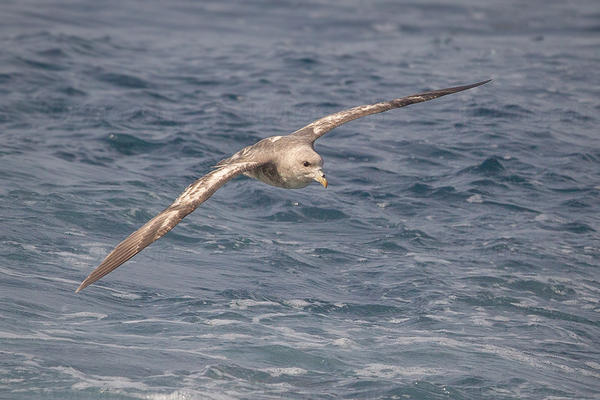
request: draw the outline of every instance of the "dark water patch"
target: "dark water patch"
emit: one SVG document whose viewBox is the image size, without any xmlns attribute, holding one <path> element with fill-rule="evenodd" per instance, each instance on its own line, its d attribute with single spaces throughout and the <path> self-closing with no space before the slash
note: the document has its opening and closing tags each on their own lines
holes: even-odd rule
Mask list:
<svg viewBox="0 0 600 400">
<path fill-rule="evenodd" d="M 293 106 L 297 108 L 303 110 L 316 110 L 331 109 L 331 112 L 336 112 L 332 109 L 340 109 L 340 110 L 344 108 L 344 106 L 338 103 L 332 102 L 299 102 Z"/>
<path fill-rule="evenodd" d="M 560 311 L 553 309 L 538 307 L 517 307 L 522 313 L 526 314 L 531 314 L 540 316 L 545 317 L 551 320 L 560 320 L 574 322 L 597 327 L 600 327 L 600 321 L 596 320 L 591 320 L 587 318 L 577 315 Z"/>
<path fill-rule="evenodd" d="M 335 209 L 316 207 L 304 207 L 300 209 L 303 216 L 310 220 L 325 222 L 349 218 L 346 214 L 339 210 Z"/>
<path fill-rule="evenodd" d="M 510 119 L 512 120 L 521 117 L 522 114 L 513 110 L 485 107 L 477 107 L 469 111 L 469 114 L 475 117 L 495 118 L 500 119 Z"/>
<path fill-rule="evenodd" d="M 243 322 L 250 322 L 249 318 L 239 313 L 230 311 L 220 313 L 211 316 L 207 319 L 212 320 L 231 320 Z"/>
<path fill-rule="evenodd" d="M 515 290 L 531 292 L 535 295 L 547 299 L 564 300 L 575 297 L 576 293 L 575 290 L 563 284 L 557 283 L 546 283 L 535 280 L 518 280 L 509 283 L 509 287 Z"/>
<path fill-rule="evenodd" d="M 517 113 L 523 115 L 530 115 L 534 114 L 534 112 L 520 105 L 516 104 L 508 104 L 503 107 L 505 111 Z"/>
<path fill-rule="evenodd" d="M 524 187 L 534 188 L 534 185 L 530 183 L 529 179 L 523 176 L 516 174 L 511 174 L 504 176 L 501 178 L 502 182 L 505 182 L 518 185 Z"/>
<path fill-rule="evenodd" d="M 431 192 L 431 197 L 442 200 L 446 200 L 461 199 L 465 197 L 464 194 L 460 193 L 452 186 L 441 186 L 443 187 L 436 188 Z"/>
<path fill-rule="evenodd" d="M 306 222 L 310 221 L 321 222 L 327 222 L 350 218 L 344 213 L 336 209 L 331 209 L 316 207 L 304 207 L 294 210 L 289 210 L 278 212 L 267 217 L 268 220 L 274 221 L 297 222 Z"/>
<path fill-rule="evenodd" d="M 581 199 L 571 199 L 561 203 L 561 206 L 568 207 L 566 208 L 581 209 L 586 209 L 592 207 L 589 203 Z"/>
<path fill-rule="evenodd" d="M 231 93 L 225 93 L 221 95 L 221 99 L 222 98 L 230 101 L 237 102 L 241 101 L 243 98 L 243 96 L 239 94 Z"/>
<path fill-rule="evenodd" d="M 109 83 L 116 86 L 129 89 L 146 89 L 150 87 L 150 84 L 146 81 L 140 78 L 131 75 L 120 73 L 100 73 L 94 75 L 97 80 L 104 82 Z"/>
<path fill-rule="evenodd" d="M 492 179 L 480 179 L 470 182 L 470 184 L 475 186 L 489 188 L 496 188 L 503 189 L 505 190 L 509 188 L 508 186 L 496 181 Z"/>
<path fill-rule="evenodd" d="M 549 188 L 551 191 L 559 193 L 569 193 L 569 194 L 573 193 L 578 193 L 582 194 L 590 192 L 592 189 L 588 187 L 572 186 L 570 187 L 563 187 L 559 188 L 553 187 Z"/>
<path fill-rule="evenodd" d="M 593 153 L 587 152 L 578 152 L 574 153 L 571 153 L 566 155 L 567 158 L 573 159 L 586 162 L 592 163 L 592 164 L 600 162 L 600 154 Z"/>
<path fill-rule="evenodd" d="M 562 113 L 563 117 L 561 118 L 561 122 L 565 122 L 567 123 L 575 121 L 582 122 L 591 122 L 597 120 L 591 116 L 585 115 L 573 110 L 569 110 L 567 111 L 563 111 Z"/>
<path fill-rule="evenodd" d="M 23 64 L 29 67 L 33 67 L 39 69 L 47 71 L 63 71 L 67 69 L 67 67 L 59 64 L 53 63 L 37 60 L 26 58 L 21 58 L 21 57 L 17 59 Z"/>
<path fill-rule="evenodd" d="M 330 247 L 316 247 L 311 254 L 315 257 L 321 262 L 333 262 L 337 264 L 345 264 L 350 263 L 355 261 L 357 256 L 347 251 L 347 249 L 343 249 L 337 250 Z M 310 265 L 311 268 L 315 268 L 316 266 Z"/>
<path fill-rule="evenodd" d="M 512 271 L 519 272 L 527 272 L 531 271 L 532 272 L 537 271 L 542 267 L 540 266 L 523 260 L 515 259 L 509 259 L 502 261 L 498 264 L 500 268 Z"/>
<path fill-rule="evenodd" d="M 77 159 L 77 155 L 71 152 L 65 151 L 59 151 L 52 154 L 55 156 L 66 161 L 67 161 L 71 162 L 76 160 Z"/>
<path fill-rule="evenodd" d="M 222 125 L 229 129 L 234 128 L 243 128 L 253 126 L 254 122 L 250 120 L 245 116 L 240 114 L 236 111 L 224 109 L 219 112 L 219 117 Z M 261 137 L 256 137 L 257 141 L 263 138 Z"/>
<path fill-rule="evenodd" d="M 428 244 L 433 244 L 437 243 L 437 239 L 434 237 L 421 230 L 417 229 L 402 228 L 397 232 L 391 234 L 389 239 L 393 238 L 397 240 L 401 243 L 408 243 L 413 245 L 415 244 L 424 246 Z"/>
<path fill-rule="evenodd" d="M 411 192 L 416 195 L 426 197 L 424 196 L 429 196 L 434 190 L 433 186 L 427 184 L 421 183 L 415 183 L 408 188 L 408 191 Z"/>
<path fill-rule="evenodd" d="M 170 118 L 166 115 L 156 111 L 147 109 L 137 109 L 129 111 L 123 118 L 127 121 L 127 125 L 133 127 L 138 127 L 140 123 L 144 123 L 150 125 L 162 126 L 169 127 L 174 126 L 181 125 L 181 123 Z"/>
<path fill-rule="evenodd" d="M 488 291 L 480 291 L 474 296 L 457 296 L 457 300 L 461 301 L 465 303 L 473 306 L 490 307 L 498 307 L 509 308 L 514 307 L 515 304 L 519 304 L 520 302 L 517 298 L 505 296 L 496 296 L 492 293 Z"/>
<path fill-rule="evenodd" d="M 316 58 L 308 56 L 303 57 L 285 57 L 284 60 L 291 67 L 304 68 L 308 68 L 316 66 L 322 63 Z"/>
<path fill-rule="evenodd" d="M 498 175 L 504 172 L 505 168 L 498 157 L 489 157 L 477 166 L 467 168 L 460 173 L 467 172 L 484 175 Z"/>
<path fill-rule="evenodd" d="M 267 220 L 273 221 L 284 222 L 299 222 L 305 218 L 299 213 L 301 212 L 294 210 L 289 210 L 285 211 L 278 212 L 267 217 Z"/>
<path fill-rule="evenodd" d="M 241 289 L 226 289 L 218 292 L 219 297 L 223 298 L 227 300 L 246 300 L 246 299 L 258 301 L 277 301 L 274 297 L 256 293 L 245 288 Z"/>
<path fill-rule="evenodd" d="M 358 317 L 373 317 L 396 316 L 401 315 L 406 311 L 398 307 L 381 304 L 339 304 L 323 303 L 319 302 L 305 307 L 305 311 L 310 311 L 315 313 L 330 314 L 346 314 Z"/>
<path fill-rule="evenodd" d="M 397 241 L 392 238 L 386 238 L 382 239 L 379 239 L 365 242 L 364 244 L 371 248 L 378 249 L 387 252 L 406 254 L 408 250 L 397 242 Z"/>
<path fill-rule="evenodd" d="M 49 307 L 29 301 L 17 299 L 11 302 L 11 306 L 7 308 L 7 303 L 3 301 L 0 304 L 0 309 L 3 313 L 3 315 L 10 315 L 17 319 L 26 318 L 35 321 L 46 318 L 53 313 L 52 307 Z"/>
<path fill-rule="evenodd" d="M 537 214 L 539 214 L 539 211 L 525 207 L 514 204 L 508 203 L 504 203 L 487 200 L 482 203 L 484 204 L 498 206 L 507 210 L 514 212 L 527 212 Z"/>
<path fill-rule="evenodd" d="M 281 363 L 293 363 L 303 368 L 314 372 L 321 371 L 334 370 L 339 368 L 343 368 L 345 364 L 334 357 L 324 357 L 314 354 L 307 350 L 284 345 L 272 344 L 274 345 L 255 346 L 251 346 L 244 348 L 240 348 L 232 351 L 232 355 L 236 351 L 246 355 L 255 363 L 255 354 L 261 354 L 265 357 L 259 361 L 270 364 L 273 363 L 277 365 Z"/>
<path fill-rule="evenodd" d="M 506 279 L 493 276 L 470 276 L 462 279 L 464 280 L 475 283 L 478 287 L 483 288 L 492 288 L 500 285 L 503 286 L 506 284 Z"/>
<path fill-rule="evenodd" d="M 78 160 L 85 164 L 104 167 L 111 165 L 114 161 L 113 157 L 107 156 L 100 156 L 96 155 L 92 157 L 93 156 L 83 153 L 85 154 L 80 154 L 79 158 Z"/>
<path fill-rule="evenodd" d="M 548 171 L 543 173 L 543 179 L 551 183 L 569 183 L 569 184 L 578 182 L 577 181 L 577 180 L 570 176 L 565 174 L 564 171 L 558 172 L 552 171 Z"/>
<path fill-rule="evenodd" d="M 139 138 L 133 135 L 120 133 L 112 133 L 102 140 L 105 142 L 113 149 L 122 154 L 127 155 L 132 155 L 150 152 L 163 147 L 163 144 L 150 142 Z"/>
<path fill-rule="evenodd" d="M 445 168 L 447 164 L 441 163 L 439 162 L 429 158 L 421 157 L 411 156 L 409 161 L 411 165 L 412 168 L 419 166 L 424 167 L 428 167 Z"/>
<path fill-rule="evenodd" d="M 218 79 L 204 79 L 194 76 L 176 76 L 170 78 L 179 81 L 188 85 L 203 87 L 210 86 L 218 86 L 224 84 L 224 82 Z"/>
<path fill-rule="evenodd" d="M 246 237 L 229 235 L 231 237 L 214 239 L 201 245 L 205 248 L 214 250 L 225 251 L 236 251 L 241 250 L 245 248 L 251 247 L 256 245 L 256 242 Z"/>
<path fill-rule="evenodd" d="M 591 227 L 591 226 L 585 223 L 581 222 L 570 222 L 572 223 L 567 223 L 556 226 L 551 226 L 547 228 L 558 231 L 564 231 L 577 234 L 583 234 L 597 231 Z"/>
<path fill-rule="evenodd" d="M 303 254 L 281 251 L 277 251 L 274 255 L 270 257 L 268 263 L 270 271 L 274 269 L 278 269 L 278 266 L 284 266 L 286 272 L 294 275 L 301 274 L 309 274 L 316 269 L 319 270 L 319 265 L 324 261 L 318 257 L 314 257 L 314 253 L 307 253 Z M 278 245 L 278 249 L 283 249 L 285 246 Z"/>
<path fill-rule="evenodd" d="M 169 96 L 154 90 L 143 90 L 143 95 L 153 99 L 162 101 L 170 103 L 176 103 L 176 100 Z"/>
<path fill-rule="evenodd" d="M 559 319 L 560 320 L 575 322 L 595 326 L 600 326 L 600 322 L 590 320 L 580 316 L 547 308 L 526 306 L 522 306 L 520 300 L 514 297 L 500 296 L 496 296 L 492 293 L 487 291 L 483 291 L 474 296 L 458 296 L 457 299 L 463 302 L 474 306 L 499 308 L 514 311 L 526 315 L 538 315 L 553 320 Z M 542 290 L 543 295 L 548 296 L 547 290 Z M 551 288 L 549 291 L 553 292 Z"/>
<path fill-rule="evenodd" d="M 521 240 L 514 238 L 497 238 L 499 239 L 494 239 L 483 242 L 480 248 L 481 251 L 486 252 L 511 252 L 515 251 L 523 246 L 523 242 Z"/>
<path fill-rule="evenodd" d="M 426 143 L 408 143 L 406 149 L 407 152 L 413 155 L 417 155 L 426 158 L 433 159 L 456 160 L 463 158 L 460 153 L 443 147 L 439 145 Z"/>
<path fill-rule="evenodd" d="M 42 97 L 26 102 L 18 102 L 12 105 L 12 113 L 17 112 L 27 116 L 30 116 L 35 113 L 48 117 L 48 115 L 56 114 L 53 117 L 60 115 L 70 114 L 73 108 L 73 103 L 69 99 L 50 95 L 47 97 Z M 29 136 L 26 140 L 32 140 Z"/>
<path fill-rule="evenodd" d="M 67 54 L 60 48 L 49 48 L 51 49 L 42 50 L 37 52 L 38 55 L 44 57 L 58 58 L 62 58 L 67 57 Z"/>
<path fill-rule="evenodd" d="M 5 84 L 12 80 L 14 78 L 15 74 L 5 73 L 0 73 L 0 84 Z"/>
<path fill-rule="evenodd" d="M 233 364 L 227 365 L 213 365 L 209 366 L 203 370 L 202 375 L 207 378 L 214 380 L 223 380 L 226 378 L 229 380 L 237 379 L 250 382 L 266 384 L 276 382 L 280 380 L 273 377 L 268 373 L 252 368 L 246 368 Z M 269 390 L 265 388 L 265 395 Z"/>
<path fill-rule="evenodd" d="M 418 198 L 429 198 L 436 199 L 442 201 L 449 201 L 464 200 L 467 196 L 466 194 L 459 192 L 452 186 L 446 186 L 434 187 L 430 185 L 423 183 L 415 183 L 408 188 L 408 191 Z"/>
<path fill-rule="evenodd" d="M 58 89 L 59 91 L 60 92 L 68 96 L 85 96 L 87 93 L 83 91 L 76 88 L 69 86 L 65 86 L 67 87 L 62 87 Z"/>
</svg>

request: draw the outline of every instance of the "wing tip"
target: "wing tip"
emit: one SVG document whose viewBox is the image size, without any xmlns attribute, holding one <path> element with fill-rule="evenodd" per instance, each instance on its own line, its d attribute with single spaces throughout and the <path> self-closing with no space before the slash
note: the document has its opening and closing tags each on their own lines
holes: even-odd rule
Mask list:
<svg viewBox="0 0 600 400">
<path fill-rule="evenodd" d="M 85 281 L 87 280 L 84 280 L 75 291 L 76 295 L 78 293 L 89 285 L 90 284 Z"/>
<path fill-rule="evenodd" d="M 492 81 L 494 79 L 488 79 L 474 84 L 473 83 L 474 87 L 483 85 L 488 83 Z"/>
<path fill-rule="evenodd" d="M 482 81 L 471 84 L 466 85 L 462 86 L 458 86 L 453 88 L 449 88 L 448 90 L 452 90 L 454 89 L 458 91 L 461 91 L 466 90 L 480 86 L 488 83 L 492 81 L 492 79 L 489 79 Z"/>
</svg>

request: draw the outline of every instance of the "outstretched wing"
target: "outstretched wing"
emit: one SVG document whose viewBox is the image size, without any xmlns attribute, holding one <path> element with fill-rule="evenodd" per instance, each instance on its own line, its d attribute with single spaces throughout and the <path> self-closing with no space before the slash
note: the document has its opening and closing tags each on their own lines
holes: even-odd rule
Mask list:
<svg viewBox="0 0 600 400">
<path fill-rule="evenodd" d="M 83 281 L 76 291 L 80 291 L 112 271 L 168 232 L 186 216 L 192 212 L 224 184 L 235 176 L 260 166 L 261 162 L 243 162 L 223 165 L 197 180 L 185 189 L 183 193 L 168 207 L 120 243 L 88 277 Z"/>
<path fill-rule="evenodd" d="M 491 79 L 477 83 L 416 94 L 386 102 L 382 102 L 370 105 L 365 105 L 359 106 L 335 113 L 317 120 L 291 134 L 297 136 L 312 142 L 333 129 L 347 122 L 369 115 L 384 112 L 396 108 L 407 106 L 411 104 L 427 101 L 446 95 L 455 93 L 476 87 L 482 85 L 491 81 Z"/>
</svg>

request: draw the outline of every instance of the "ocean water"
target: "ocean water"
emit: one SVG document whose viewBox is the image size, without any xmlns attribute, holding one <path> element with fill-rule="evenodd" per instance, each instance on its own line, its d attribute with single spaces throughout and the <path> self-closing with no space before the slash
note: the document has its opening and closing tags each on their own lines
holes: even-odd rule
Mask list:
<svg viewBox="0 0 600 400">
<path fill-rule="evenodd" d="M 0 5 L 0 399 L 600 399 L 600 9 L 596 1 L 386 1 L 304 2 L 248 1 L 11 1 Z M 481 88 L 350 122 L 317 141 L 330 184 L 326 190 L 315 183 L 302 190 L 283 190 L 243 177 L 233 179 L 164 238 L 77 296 L 73 291 L 115 245 L 166 206 L 190 183 L 222 158 L 264 137 L 292 132 L 317 118 L 345 108 L 490 78 L 494 80 Z"/>
</svg>

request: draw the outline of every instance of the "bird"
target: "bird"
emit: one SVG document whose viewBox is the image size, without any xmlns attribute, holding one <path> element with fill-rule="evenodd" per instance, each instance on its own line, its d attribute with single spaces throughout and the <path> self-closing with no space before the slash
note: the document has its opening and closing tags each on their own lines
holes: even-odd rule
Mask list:
<svg viewBox="0 0 600 400">
<path fill-rule="evenodd" d="M 242 174 L 273 186 L 289 189 L 303 188 L 315 180 L 327 189 L 328 183 L 323 168 L 323 159 L 314 149 L 314 142 L 328 132 L 341 125 L 361 117 L 435 99 L 439 97 L 478 87 L 491 81 L 491 79 L 476 83 L 420 93 L 388 101 L 353 107 L 321 118 L 285 136 L 274 136 L 265 138 L 252 145 L 245 147 L 228 158 L 222 160 L 215 165 L 212 170 L 191 184 L 176 198 L 174 202 L 117 245 L 76 289 L 77 293 L 114 270 L 175 227 L 180 221 L 213 195 L 217 190 L 234 177 Z"/>
</svg>

